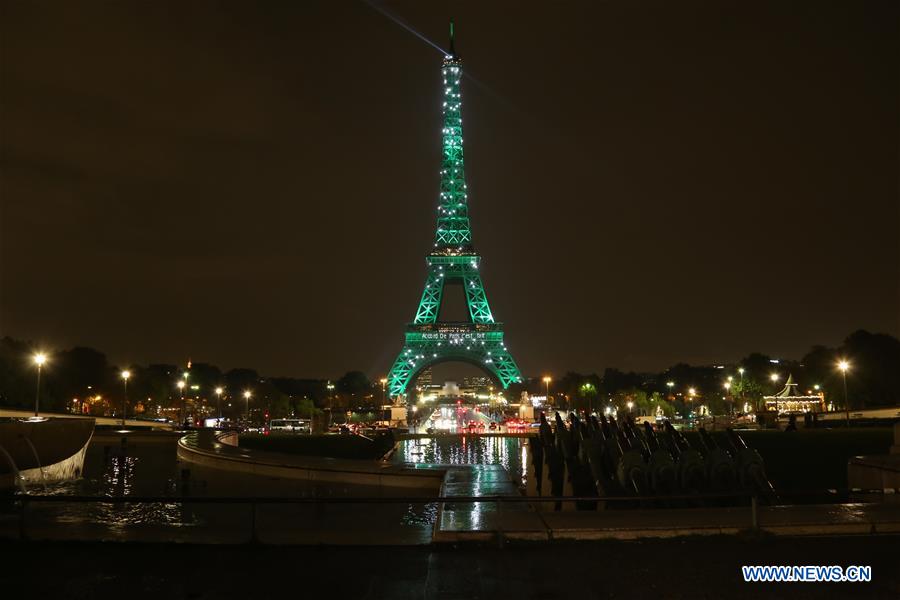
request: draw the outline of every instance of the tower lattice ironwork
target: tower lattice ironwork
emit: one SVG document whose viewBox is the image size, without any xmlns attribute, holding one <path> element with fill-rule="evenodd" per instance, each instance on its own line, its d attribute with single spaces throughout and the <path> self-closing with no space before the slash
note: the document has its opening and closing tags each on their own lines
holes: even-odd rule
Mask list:
<svg viewBox="0 0 900 600">
<path fill-rule="evenodd" d="M 462 75 L 462 64 L 454 49 L 453 26 L 451 22 L 449 50 L 442 63 L 443 91 L 443 146 L 437 224 L 433 250 L 426 258 L 428 272 L 423 293 L 413 322 L 407 326 L 404 345 L 388 376 L 391 396 L 402 396 L 420 371 L 439 362 L 458 361 L 476 365 L 494 376 L 505 390 L 510 384 L 523 381 L 520 372 L 505 344 L 502 323 L 496 322 L 490 308 L 479 271 L 481 256 L 474 250 L 470 225 L 463 153 L 460 82 Z M 469 320 L 461 322 L 438 321 L 445 284 L 451 282 L 464 285 Z"/>
</svg>

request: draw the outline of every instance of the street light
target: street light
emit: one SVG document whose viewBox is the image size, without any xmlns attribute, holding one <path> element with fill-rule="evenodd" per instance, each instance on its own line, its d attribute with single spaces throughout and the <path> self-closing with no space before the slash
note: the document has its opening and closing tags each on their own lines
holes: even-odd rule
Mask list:
<svg viewBox="0 0 900 600">
<path fill-rule="evenodd" d="M 588 397 L 589 403 L 589 409 L 588 414 L 590 415 L 592 412 L 592 395 L 596 392 L 596 388 L 593 384 L 589 382 L 585 382 L 580 389 L 583 394 Z"/>
<path fill-rule="evenodd" d="M 223 391 L 224 391 L 222 387 L 215 387 L 215 393 L 217 396 L 217 400 L 218 418 L 220 422 L 222 418 L 221 402 L 221 398 Z"/>
<path fill-rule="evenodd" d="M 380 381 L 382 388 L 382 404 L 379 412 L 383 420 L 390 420 L 388 419 L 384 419 L 385 415 L 385 411 L 384 407 L 386 403 L 386 388 L 387 378 L 381 378 Z"/>
<path fill-rule="evenodd" d="M 37 365 L 37 381 L 35 403 L 35 407 L 34 416 L 37 417 L 39 412 L 40 377 L 42 368 L 46 361 L 46 354 L 39 352 L 33 356 L 34 363 Z"/>
<path fill-rule="evenodd" d="M 688 389 L 689 403 L 689 416 L 693 409 L 693 401 L 694 397 L 696 394 L 696 390 L 693 386 Z"/>
<path fill-rule="evenodd" d="M 850 422 L 849 411 L 848 392 L 847 388 L 846 373 L 849 370 L 850 366 L 849 362 L 845 359 L 840 359 L 837 364 L 837 368 L 841 371 L 843 380 L 844 396 L 845 403 L 846 419 L 848 427 Z"/>
<path fill-rule="evenodd" d="M 123 429 L 125 424 L 127 409 L 127 384 L 131 374 L 129 370 L 124 370 L 120 373 L 123 380 L 124 391 L 123 392 L 123 403 L 122 424 Z"/>
<path fill-rule="evenodd" d="M 549 376 L 544 376 L 542 380 L 545 384 L 546 396 L 546 400 L 549 405 L 550 400 L 549 397 L 549 386 L 552 380 L 553 379 Z"/>
<path fill-rule="evenodd" d="M 667 381 L 666 384 L 669 390 L 669 394 L 671 397 L 675 383 L 676 382 L 671 381 Z"/>
<path fill-rule="evenodd" d="M 185 404 L 184 389 L 186 384 L 183 378 L 176 383 L 176 384 L 180 391 L 181 399 L 181 406 L 180 417 L 181 425 L 183 426 L 185 419 Z"/>
<path fill-rule="evenodd" d="M 250 418 L 249 402 L 252 394 L 250 390 L 245 390 L 243 393 L 243 397 L 245 398 L 246 404 L 247 420 L 249 424 Z"/>
<path fill-rule="evenodd" d="M 745 390 L 743 382 L 744 378 L 745 369 L 743 367 L 739 367 L 738 372 L 740 376 L 740 395 L 742 404 L 742 408 L 746 403 L 744 402 L 745 396 Z"/>
</svg>

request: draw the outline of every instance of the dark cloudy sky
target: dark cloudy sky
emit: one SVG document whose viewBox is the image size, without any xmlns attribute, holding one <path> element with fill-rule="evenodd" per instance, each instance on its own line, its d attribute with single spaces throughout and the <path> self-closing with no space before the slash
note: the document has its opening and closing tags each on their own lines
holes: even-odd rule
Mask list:
<svg viewBox="0 0 900 600">
<path fill-rule="evenodd" d="M 900 205 L 898 193 L 900 33 L 897 2 L 670 2 L 373 2 L 442 44 L 450 16 L 457 18 L 457 49 L 464 60 L 463 107 L 469 194 L 475 244 L 484 257 L 482 272 L 495 315 L 507 325 L 508 343 L 526 376 L 565 370 L 658 369 L 677 361 L 709 362 L 733 360 L 752 350 L 796 358 L 814 343 L 836 344 L 855 328 L 900 334 Z M 269 374 L 332 377 L 355 367 L 376 378 L 388 369 L 420 297 L 434 224 L 440 154 L 440 54 L 364 2 L 3 2 L 0 17 L 0 203 L 0 332 L 61 349 L 78 343 L 103 349 L 116 361 L 156 362 L 209 361 L 225 367 L 254 366 Z"/>
</svg>

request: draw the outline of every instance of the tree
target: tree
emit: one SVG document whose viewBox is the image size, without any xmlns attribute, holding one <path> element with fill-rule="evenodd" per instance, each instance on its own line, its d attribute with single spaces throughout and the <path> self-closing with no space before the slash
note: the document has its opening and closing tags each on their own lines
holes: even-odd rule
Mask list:
<svg viewBox="0 0 900 600">
<path fill-rule="evenodd" d="M 199 385 L 201 393 L 211 396 L 215 388 L 224 384 L 225 380 L 221 371 L 217 366 L 206 363 L 199 363 L 192 363 L 190 370 L 189 383 L 193 385 Z"/>
<path fill-rule="evenodd" d="M 233 392 L 236 396 L 245 390 L 253 388 L 258 384 L 260 377 L 256 370 L 247 368 L 234 368 L 225 373 L 224 377 L 228 388 Z"/>
<path fill-rule="evenodd" d="M 372 391 L 372 385 L 364 373 L 360 371 L 349 371 L 342 376 L 336 383 L 336 390 L 341 394 L 348 396 L 348 407 L 352 407 L 364 396 Z"/>
<path fill-rule="evenodd" d="M 33 406 L 34 400 L 35 382 L 31 377 L 33 349 L 29 343 L 4 336 L 0 342 L 0 401 L 3 405 L 22 408 Z"/>
<path fill-rule="evenodd" d="M 848 394 L 851 406 L 862 407 L 896 405 L 900 389 L 900 340 L 885 334 L 875 334 L 859 329 L 846 338 L 838 356 L 835 356 L 832 365 L 833 372 L 836 372 L 837 359 L 846 359 L 850 364 L 850 369 L 847 374 Z"/>
<path fill-rule="evenodd" d="M 111 383 L 108 380 L 110 368 L 105 355 L 101 352 L 92 348 L 82 347 L 74 347 L 54 354 L 52 368 L 47 369 L 46 374 L 48 403 L 46 405 L 47 410 L 65 411 L 70 401 L 75 398 L 83 399 L 85 396 L 95 394 Z"/>
<path fill-rule="evenodd" d="M 612 395 L 621 390 L 629 389 L 633 389 L 641 387 L 643 380 L 641 376 L 633 372 L 626 373 L 614 368 L 606 368 L 602 377 L 600 387 L 607 396 Z"/>
<path fill-rule="evenodd" d="M 598 394 L 598 386 L 590 380 L 585 380 L 579 387 L 579 397 L 582 401 L 579 408 L 591 411 L 596 403 L 596 399 Z"/>
</svg>

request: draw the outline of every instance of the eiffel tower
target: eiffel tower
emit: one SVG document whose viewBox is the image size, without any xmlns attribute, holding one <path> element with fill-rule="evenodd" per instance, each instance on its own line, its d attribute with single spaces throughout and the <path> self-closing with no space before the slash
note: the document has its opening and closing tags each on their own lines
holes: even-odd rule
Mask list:
<svg viewBox="0 0 900 600">
<path fill-rule="evenodd" d="M 433 249 L 426 259 L 428 272 L 423 293 L 413 322 L 407 325 L 404 345 L 393 365 L 388 378 L 390 394 L 394 397 L 404 396 L 408 386 L 422 370 L 437 363 L 454 361 L 470 363 L 488 372 L 506 389 L 510 384 L 523 381 L 520 372 L 505 344 L 502 323 L 496 322 L 490 308 L 479 272 L 481 257 L 474 249 L 470 227 L 463 155 L 460 80 L 462 76 L 462 64 L 454 48 L 453 25 L 451 21 L 449 48 L 442 65 L 444 100 L 442 108 L 443 118 L 442 140 L 443 146 L 437 225 Z M 461 322 L 438 321 L 444 288 L 449 283 L 461 283 L 465 290 L 469 320 Z"/>
</svg>

